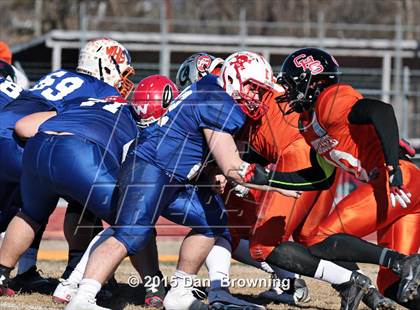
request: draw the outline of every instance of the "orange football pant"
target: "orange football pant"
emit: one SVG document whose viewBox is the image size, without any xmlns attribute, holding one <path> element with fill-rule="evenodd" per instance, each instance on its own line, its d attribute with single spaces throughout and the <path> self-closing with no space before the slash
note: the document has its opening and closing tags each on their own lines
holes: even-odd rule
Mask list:
<svg viewBox="0 0 420 310">
<path fill-rule="evenodd" d="M 309 243 L 311 245 L 315 244 L 336 233 L 345 233 L 360 237 L 366 236 L 374 232 L 378 231 L 378 244 L 406 254 L 418 253 L 420 241 L 420 197 L 419 193 L 420 183 L 420 171 L 414 164 L 407 161 L 400 161 L 405 187 L 407 191 L 411 193 L 411 202 L 405 210 L 398 204 L 394 209 L 390 204 L 388 178 L 385 168 L 381 170 L 379 176 L 370 182 L 361 185 L 354 191 L 343 199 L 326 219 L 321 224 L 318 230 Z M 398 279 L 388 270 L 382 268 L 378 277 L 378 286 L 383 290 Z"/>
<path fill-rule="evenodd" d="M 336 184 L 328 190 L 321 192 L 320 191 L 304 192 L 299 199 L 284 196 L 276 192 L 265 192 L 252 190 L 246 199 L 236 197 L 231 191 L 226 202 L 229 224 L 232 236 L 232 246 L 234 250 L 241 239 L 248 239 L 250 243 L 250 254 L 256 260 L 263 261 L 280 243 L 288 240 L 292 234 L 297 241 L 305 244 L 316 232 L 317 227 L 323 219 L 327 217 L 332 205 L 336 188 Z M 310 166 L 309 147 L 302 138 L 292 143 L 282 152 L 282 156 L 276 167 L 276 171 L 297 171 Z"/>
</svg>

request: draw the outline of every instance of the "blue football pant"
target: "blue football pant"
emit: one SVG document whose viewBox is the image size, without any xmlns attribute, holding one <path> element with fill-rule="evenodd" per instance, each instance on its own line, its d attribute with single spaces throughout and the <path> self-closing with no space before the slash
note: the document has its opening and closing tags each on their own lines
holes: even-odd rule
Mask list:
<svg viewBox="0 0 420 310">
<path fill-rule="evenodd" d="M 226 227 L 227 220 L 223 203 L 220 197 L 208 188 L 200 188 L 183 184 L 174 180 L 163 170 L 141 159 L 131 152 L 123 164 L 120 172 L 118 182 L 118 200 L 117 213 L 114 237 L 125 245 L 128 255 L 132 255 L 146 246 L 153 235 L 154 226 L 160 214 L 178 224 L 191 227 L 198 233 L 211 237 L 223 236 L 229 240 L 229 233 Z"/>
<path fill-rule="evenodd" d="M 100 146 L 83 138 L 72 135 L 50 135 L 40 132 L 27 142 L 23 158 L 23 169 L 21 181 L 21 191 L 23 203 L 22 213 L 29 218 L 39 224 L 45 223 L 55 208 L 60 197 L 79 203 L 98 217 L 112 224 L 113 216 L 111 207 L 117 174 L 120 166 L 118 162 Z"/>
</svg>

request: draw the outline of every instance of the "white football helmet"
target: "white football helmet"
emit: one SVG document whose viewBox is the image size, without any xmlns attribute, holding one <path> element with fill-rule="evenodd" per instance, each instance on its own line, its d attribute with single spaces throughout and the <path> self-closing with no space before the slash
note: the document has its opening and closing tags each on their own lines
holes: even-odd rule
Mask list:
<svg viewBox="0 0 420 310">
<path fill-rule="evenodd" d="M 220 69 L 225 61 L 221 58 L 217 58 L 209 54 L 205 53 L 196 53 L 187 58 L 181 65 L 177 73 L 176 78 L 176 84 L 179 89 L 183 89 L 199 80 L 203 77 L 208 74 L 220 75 Z"/>
<path fill-rule="evenodd" d="M 231 97 L 239 103 L 243 111 L 250 117 L 256 120 L 262 117 L 268 111 L 268 104 L 266 103 L 269 98 L 267 95 L 272 94 L 275 86 L 274 83 L 273 71 L 269 63 L 261 55 L 247 51 L 233 53 L 226 59 L 221 69 L 221 73 L 219 77 L 219 83 Z"/>
<path fill-rule="evenodd" d="M 123 45 L 113 40 L 106 38 L 103 38 L 90 41 L 80 50 L 77 71 L 94 77 L 116 88 L 125 99 L 134 87 L 134 84 L 127 78 L 134 74 L 134 70 L 131 66 L 131 58 L 128 52 Z"/>
</svg>

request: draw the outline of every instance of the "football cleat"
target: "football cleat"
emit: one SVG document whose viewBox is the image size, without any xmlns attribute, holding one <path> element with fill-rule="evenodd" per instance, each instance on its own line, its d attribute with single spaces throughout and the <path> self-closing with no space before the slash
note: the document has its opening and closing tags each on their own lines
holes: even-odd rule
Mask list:
<svg viewBox="0 0 420 310">
<path fill-rule="evenodd" d="M 157 286 L 145 287 L 146 294 L 145 295 L 145 303 L 147 307 L 151 307 L 160 309 L 163 308 L 163 301 L 165 297 L 166 293 L 165 287 L 164 285 L 164 281 L 159 281 L 159 283 Z M 159 270 L 159 274 L 163 277 L 163 275 L 162 275 Z"/>
<path fill-rule="evenodd" d="M 218 289 L 210 289 L 208 295 L 209 304 L 210 304 L 209 308 L 213 310 L 233 310 L 237 309 L 256 310 L 263 310 L 266 308 L 260 305 L 248 302 L 237 298 L 231 295 L 227 288 L 220 288 Z"/>
<path fill-rule="evenodd" d="M 102 307 L 97 305 L 96 303 L 96 299 L 91 297 L 86 294 L 80 293 L 78 293 L 71 299 L 69 303 L 64 309 L 65 310 L 110 310 L 112 309 Z"/>
<path fill-rule="evenodd" d="M 362 299 L 365 295 L 369 293 L 369 289 L 372 285 L 371 280 L 366 276 L 356 271 L 352 273 L 351 279 L 347 282 L 337 285 L 331 285 L 340 293 L 341 299 L 341 305 L 340 310 L 356 310 Z"/>
<path fill-rule="evenodd" d="M 275 302 L 293 305 L 301 304 L 302 303 L 306 303 L 310 301 L 309 290 L 306 283 L 303 279 L 294 279 L 294 285 L 290 290 L 286 291 L 282 290 L 282 289 L 278 283 L 278 281 L 273 281 L 277 278 L 273 273 L 272 287 L 268 290 L 259 294 L 259 297 L 270 300 Z"/>
<path fill-rule="evenodd" d="M 179 287 L 173 287 L 169 290 L 164 299 L 163 305 L 166 310 L 206 310 L 210 307 L 199 300 L 193 295 L 193 291 L 198 289 L 191 287 L 177 286 Z M 204 293 L 200 291 L 201 295 Z"/>
<path fill-rule="evenodd" d="M 402 302 L 408 302 L 409 300 L 413 300 L 418 293 L 418 289 L 420 285 L 420 254 L 414 254 L 405 257 L 394 264 L 391 269 L 401 277 L 397 295 L 398 300 Z"/>
<path fill-rule="evenodd" d="M 372 285 L 369 289 L 368 294 L 364 295 L 362 299 L 366 306 L 367 306 L 371 309 L 376 310 L 394 310 L 397 308 L 397 304 L 395 302 L 379 293 L 377 289 Z"/>
<path fill-rule="evenodd" d="M 57 286 L 53 294 L 52 298 L 54 302 L 59 303 L 69 303 L 73 296 L 75 296 L 77 292 L 78 286 L 76 283 L 69 282 L 68 280 L 60 279 L 59 278 L 60 283 Z"/>
<path fill-rule="evenodd" d="M 5 267 L 0 265 L 0 296 L 12 296 L 16 293 L 13 290 L 8 287 L 10 279 L 10 273 L 12 269 L 12 268 Z"/>
<path fill-rule="evenodd" d="M 14 291 L 18 291 L 26 293 L 38 292 L 39 293 L 50 294 L 54 287 L 54 283 L 48 279 L 41 276 L 40 272 L 37 270 L 36 266 L 32 266 L 29 270 L 21 274 L 16 275 L 12 280 L 11 278 L 9 285 Z"/>
</svg>

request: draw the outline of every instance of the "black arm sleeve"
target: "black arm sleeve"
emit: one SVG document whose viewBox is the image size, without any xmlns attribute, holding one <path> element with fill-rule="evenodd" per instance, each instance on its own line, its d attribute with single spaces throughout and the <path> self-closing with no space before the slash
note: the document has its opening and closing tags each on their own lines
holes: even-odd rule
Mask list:
<svg viewBox="0 0 420 310">
<path fill-rule="evenodd" d="M 271 163 L 265 158 L 257 152 L 251 147 L 249 147 L 248 150 L 242 157 L 243 160 L 249 163 L 257 163 L 263 166 L 266 166 Z"/>
<path fill-rule="evenodd" d="M 335 167 L 331 165 L 318 155 L 317 155 L 315 151 L 311 149 L 310 156 L 312 167 L 289 173 L 271 171 L 269 174 L 269 186 L 292 190 L 299 190 L 303 191 L 320 190 L 328 189 L 333 184 L 335 177 Z"/>
<path fill-rule="evenodd" d="M 376 132 L 381 142 L 386 164 L 394 167 L 398 167 L 399 147 L 399 136 L 398 127 L 394 111 L 391 105 L 374 99 L 361 99 L 356 102 L 348 116 L 348 121 L 352 124 L 358 124 L 362 125 L 371 124 L 375 127 Z"/>
</svg>

